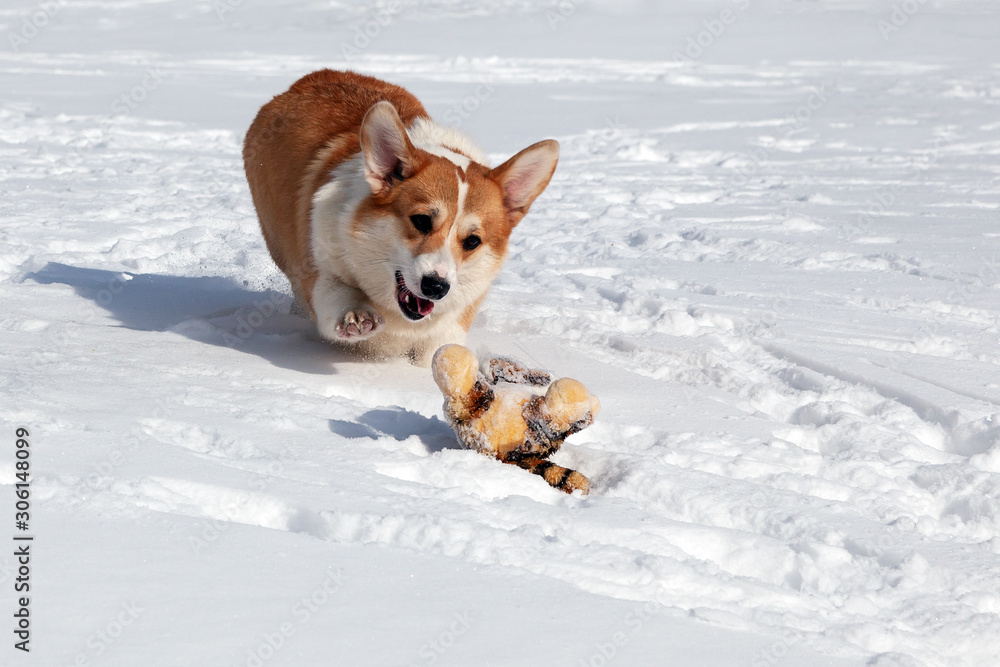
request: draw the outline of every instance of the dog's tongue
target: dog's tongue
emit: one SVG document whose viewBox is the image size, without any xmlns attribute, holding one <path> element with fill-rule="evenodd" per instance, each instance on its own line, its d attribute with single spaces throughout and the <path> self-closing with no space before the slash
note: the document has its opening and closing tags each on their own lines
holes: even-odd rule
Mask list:
<svg viewBox="0 0 1000 667">
<path fill-rule="evenodd" d="M 429 300 L 423 299 L 414 295 L 414 298 L 417 305 L 417 309 L 421 316 L 427 316 L 433 311 L 434 307 L 434 303 Z"/>
</svg>

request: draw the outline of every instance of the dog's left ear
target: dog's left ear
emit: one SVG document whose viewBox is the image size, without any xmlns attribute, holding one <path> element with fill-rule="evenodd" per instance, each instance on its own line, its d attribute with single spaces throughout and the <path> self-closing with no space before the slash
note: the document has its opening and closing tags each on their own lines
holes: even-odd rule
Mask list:
<svg viewBox="0 0 1000 667">
<path fill-rule="evenodd" d="M 409 139 L 395 107 L 389 101 L 380 101 L 369 110 L 363 120 L 360 131 L 360 141 L 364 159 L 365 177 L 373 194 L 377 194 L 391 187 L 394 179 L 402 180 L 412 175 L 416 170 L 416 151 Z"/>
<path fill-rule="evenodd" d="M 499 184 L 503 192 L 503 201 L 509 223 L 513 228 L 527 213 L 532 203 L 546 188 L 555 170 L 559 155 L 559 143 L 554 140 L 543 140 L 524 149 L 504 163 L 490 171 L 490 177 Z"/>
</svg>

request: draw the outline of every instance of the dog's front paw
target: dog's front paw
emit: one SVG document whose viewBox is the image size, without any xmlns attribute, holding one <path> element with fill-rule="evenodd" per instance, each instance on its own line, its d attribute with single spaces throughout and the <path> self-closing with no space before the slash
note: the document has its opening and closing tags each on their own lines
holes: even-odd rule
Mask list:
<svg viewBox="0 0 1000 667">
<path fill-rule="evenodd" d="M 336 337 L 340 340 L 349 341 L 355 341 L 364 339 L 380 331 L 384 325 L 384 321 L 376 310 L 360 308 L 346 312 L 335 328 Z"/>
</svg>

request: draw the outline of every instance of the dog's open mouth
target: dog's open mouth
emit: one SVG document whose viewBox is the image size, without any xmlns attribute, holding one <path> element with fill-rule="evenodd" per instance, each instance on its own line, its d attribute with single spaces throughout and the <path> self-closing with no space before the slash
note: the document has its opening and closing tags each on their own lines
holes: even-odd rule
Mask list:
<svg viewBox="0 0 1000 667">
<path fill-rule="evenodd" d="M 434 308 L 434 304 L 432 301 L 418 297 L 409 290 L 406 286 L 402 273 L 397 271 L 395 275 L 397 287 L 396 295 L 399 306 L 404 315 L 408 318 L 415 321 L 423 318 L 430 314 Z"/>
</svg>

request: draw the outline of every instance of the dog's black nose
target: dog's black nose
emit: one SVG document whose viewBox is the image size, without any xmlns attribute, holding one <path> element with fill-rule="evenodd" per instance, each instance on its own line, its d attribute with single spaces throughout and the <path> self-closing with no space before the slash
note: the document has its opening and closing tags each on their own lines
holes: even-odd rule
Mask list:
<svg viewBox="0 0 1000 667">
<path fill-rule="evenodd" d="M 443 279 L 436 275 L 425 275 L 421 280 L 420 286 L 423 296 L 431 300 L 440 300 L 447 294 L 450 288 L 450 284 L 447 280 Z"/>
</svg>

